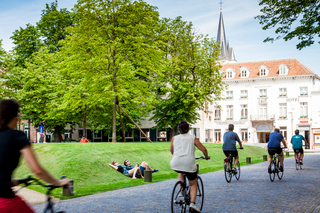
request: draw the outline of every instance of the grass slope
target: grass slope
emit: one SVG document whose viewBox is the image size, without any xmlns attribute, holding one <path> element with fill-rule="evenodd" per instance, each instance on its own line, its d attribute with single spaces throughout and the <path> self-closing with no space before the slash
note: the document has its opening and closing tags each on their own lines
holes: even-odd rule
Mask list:
<svg viewBox="0 0 320 213">
<path fill-rule="evenodd" d="M 88 143 L 84 144 L 78 143 L 58 143 L 52 144 L 48 143 L 46 144 L 34 144 L 33 147 L 41 163 L 50 173 L 56 177 L 63 175 L 67 175 L 70 179 L 74 180 L 75 197 L 93 194 L 96 193 L 139 185 L 146 184 L 143 179 L 134 180 L 125 176 L 111 168 L 108 164 L 115 160 L 122 164 L 125 159 L 129 159 L 132 163 L 146 161 L 152 167 L 160 171 L 153 174 L 153 182 L 157 182 L 174 178 L 177 178 L 177 174 L 171 169 L 170 164 L 172 156 L 169 150 L 170 143 Z M 204 173 L 211 172 L 223 169 L 223 163 L 224 155 L 221 148 L 222 144 L 212 144 L 204 143 L 212 160 L 210 161 L 201 160 L 200 165 L 200 173 Z M 244 149 L 239 151 L 241 166 L 246 165 L 246 157 L 251 157 L 251 163 L 255 163 L 262 162 L 263 158 L 262 156 L 267 154 L 266 150 L 259 147 L 249 146 L 244 146 Z M 21 164 L 15 173 L 15 177 L 22 178 L 32 174 L 22 159 Z M 62 190 L 58 189 L 53 191 L 53 196 L 65 199 L 69 197 L 62 197 Z M 39 186 L 31 186 L 30 188 L 40 192 L 45 192 L 43 188 Z M 201 156 L 202 152 L 197 149 L 196 156 Z"/>
</svg>

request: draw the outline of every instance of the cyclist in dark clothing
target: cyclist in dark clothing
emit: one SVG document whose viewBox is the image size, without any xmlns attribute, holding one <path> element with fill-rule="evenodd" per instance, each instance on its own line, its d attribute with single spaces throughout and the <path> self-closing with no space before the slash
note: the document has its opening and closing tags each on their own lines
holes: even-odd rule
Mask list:
<svg viewBox="0 0 320 213">
<path fill-rule="evenodd" d="M 50 175 L 39 163 L 32 149 L 29 141 L 23 132 L 16 130 L 15 129 L 19 120 L 19 105 L 17 101 L 13 99 L 5 99 L 0 102 L 0 213 L 5 212 L 17 212 L 30 213 L 34 212 L 20 197 L 15 195 L 10 187 L 19 185 L 19 181 L 16 179 L 12 179 L 12 174 L 18 165 L 21 154 L 32 172 L 40 178 L 47 182 L 57 186 L 62 186 L 68 184 L 70 181 L 66 179 L 60 181 Z"/>
<path fill-rule="evenodd" d="M 233 171 L 236 172 L 236 169 L 235 168 L 239 160 L 238 152 L 236 146 L 236 142 L 238 142 L 240 146 L 240 149 L 243 149 L 242 144 L 237 134 L 238 133 L 233 132 L 234 128 L 234 126 L 233 124 L 229 124 L 228 129 L 230 130 L 224 134 L 223 139 L 223 144 L 222 149 L 227 159 L 230 153 L 234 159 L 235 158 L 234 164 Z"/>
<path fill-rule="evenodd" d="M 284 157 L 282 149 L 280 145 L 281 141 L 286 149 L 287 147 L 287 146 L 283 136 L 280 132 L 279 128 L 275 128 L 274 132 L 271 133 L 269 137 L 268 148 L 269 157 L 268 162 L 269 163 L 268 172 L 271 173 L 271 166 L 270 166 L 273 156 L 275 153 L 279 154 L 280 168 L 279 168 L 282 173 L 283 171 L 283 165 Z"/>
</svg>

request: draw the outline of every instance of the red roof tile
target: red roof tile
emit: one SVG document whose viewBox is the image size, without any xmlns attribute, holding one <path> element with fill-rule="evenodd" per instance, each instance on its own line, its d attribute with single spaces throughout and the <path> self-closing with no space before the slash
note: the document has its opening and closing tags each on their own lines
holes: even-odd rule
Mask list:
<svg viewBox="0 0 320 213">
<path fill-rule="evenodd" d="M 237 71 L 234 78 L 232 79 L 247 79 L 245 78 L 241 78 L 240 68 L 244 66 L 244 67 L 251 69 L 250 76 L 247 78 L 260 78 L 275 77 L 279 76 L 279 65 L 284 64 L 288 66 L 289 70 L 288 69 L 288 74 L 284 76 L 306 75 L 315 74 L 308 68 L 296 59 L 292 58 L 294 59 L 288 59 L 270 60 L 266 61 L 248 62 L 241 62 L 235 63 L 223 64 L 221 70 L 225 71 L 229 68 L 231 68 Z M 269 68 L 270 68 L 268 75 L 268 76 L 259 77 L 259 67 L 261 66 L 264 65 Z M 223 78 L 224 80 L 228 80 L 230 79 L 226 79 L 226 75 L 225 73 Z"/>
</svg>

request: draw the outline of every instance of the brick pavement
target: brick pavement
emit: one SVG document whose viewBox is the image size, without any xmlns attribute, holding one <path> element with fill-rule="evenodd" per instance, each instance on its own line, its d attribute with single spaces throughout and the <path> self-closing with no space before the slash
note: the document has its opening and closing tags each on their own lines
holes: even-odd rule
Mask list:
<svg viewBox="0 0 320 213">
<path fill-rule="evenodd" d="M 283 179 L 278 181 L 277 176 L 274 182 L 270 181 L 267 171 L 267 162 L 246 166 L 241 168 L 241 176 L 238 182 L 234 177 L 230 184 L 225 181 L 223 171 L 201 174 L 204 183 L 205 193 L 203 212 L 307 212 L 320 212 L 320 153 L 306 154 L 304 164 L 303 170 L 295 170 L 294 159 L 290 158 L 285 159 L 285 170 Z M 176 180 L 171 180 L 158 183 L 154 183 L 87 196 L 58 202 L 59 210 L 64 210 L 67 212 L 164 212 L 170 212 L 170 202 L 172 189 Z M 44 205 L 36 205 L 35 207 L 40 213 Z"/>
</svg>

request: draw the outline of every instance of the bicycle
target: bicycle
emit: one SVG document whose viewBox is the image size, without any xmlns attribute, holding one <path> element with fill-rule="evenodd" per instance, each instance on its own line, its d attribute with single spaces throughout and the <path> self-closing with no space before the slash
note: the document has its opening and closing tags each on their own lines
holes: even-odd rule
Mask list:
<svg viewBox="0 0 320 213">
<path fill-rule="evenodd" d="M 284 164 L 282 165 L 283 169 L 281 172 L 280 169 L 280 165 L 279 154 L 276 153 L 273 158 L 270 165 L 271 171 L 269 174 L 269 175 L 271 182 L 273 182 L 275 178 L 275 174 L 277 174 L 278 178 L 280 179 L 278 180 L 281 180 L 283 176 L 284 170 Z M 285 149 L 284 151 L 286 151 Z"/>
<path fill-rule="evenodd" d="M 240 178 L 240 163 L 239 160 L 236 166 L 236 170 L 235 171 L 231 169 L 230 170 L 230 165 L 232 169 L 233 163 L 233 158 L 231 154 L 230 153 L 228 157 L 224 159 L 224 170 L 225 178 L 228 183 L 231 182 L 232 176 L 236 176 L 235 177 L 238 181 Z M 241 149 L 239 148 L 238 148 L 236 149 Z"/>
<path fill-rule="evenodd" d="M 302 170 L 302 165 L 300 161 L 301 153 L 300 154 L 299 150 L 295 149 L 296 156 L 295 161 L 296 170 L 300 170 L 298 169 Z M 304 144 L 303 146 L 305 146 Z"/>
<path fill-rule="evenodd" d="M 171 205 L 171 211 L 172 213 L 176 213 L 178 212 L 183 213 L 187 212 L 187 208 L 189 207 L 191 202 L 190 197 L 190 187 L 186 177 L 186 175 L 184 175 L 184 182 L 178 181 L 174 186 L 172 194 Z M 204 199 L 204 189 L 203 182 L 200 176 L 197 176 L 197 189 L 196 206 L 201 210 L 202 210 Z M 203 156 L 199 157 L 194 158 L 197 160 L 202 159 L 206 159 L 204 158 L 206 157 Z M 197 174 L 199 171 L 199 167 L 197 163 Z M 189 213 L 190 211 L 190 207 L 188 211 Z"/>
<path fill-rule="evenodd" d="M 51 192 L 53 190 L 57 188 L 63 187 L 61 186 L 56 186 L 51 184 L 47 184 L 47 185 L 40 182 L 40 180 L 32 177 L 30 174 L 27 178 L 20 179 L 18 180 L 20 184 L 24 184 L 24 186 L 19 189 L 19 190 L 23 188 L 27 187 L 30 185 L 40 185 L 46 188 L 48 188 L 46 195 L 47 195 L 47 205 L 43 212 L 45 213 L 48 212 L 54 213 L 55 212 L 54 210 L 53 205 L 54 207 L 54 202 L 52 201 Z M 57 213 L 65 213 L 65 211 L 58 211 L 60 212 L 56 212 Z M 61 178 L 66 178 L 66 176 L 62 176 Z"/>
</svg>

